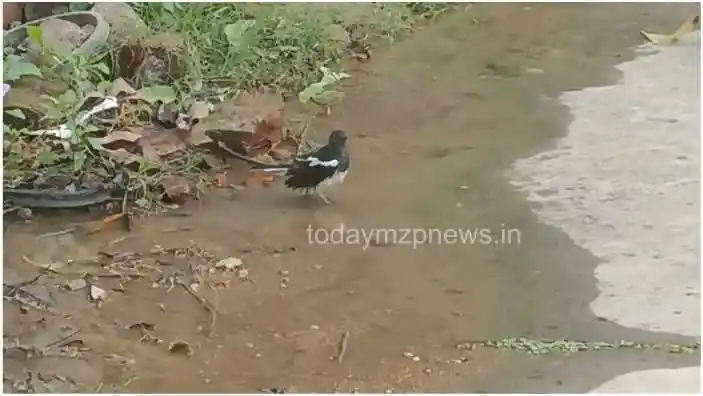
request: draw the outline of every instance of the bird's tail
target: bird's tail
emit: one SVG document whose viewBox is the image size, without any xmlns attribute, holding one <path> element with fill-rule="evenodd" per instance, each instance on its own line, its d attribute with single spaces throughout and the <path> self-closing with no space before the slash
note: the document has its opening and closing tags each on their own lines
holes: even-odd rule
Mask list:
<svg viewBox="0 0 703 396">
<path fill-rule="evenodd" d="M 290 165 L 280 165 L 276 166 L 254 166 L 249 170 L 252 172 L 262 172 L 276 174 L 280 175 L 283 174 L 287 173 L 288 171 L 291 167 Z"/>
</svg>

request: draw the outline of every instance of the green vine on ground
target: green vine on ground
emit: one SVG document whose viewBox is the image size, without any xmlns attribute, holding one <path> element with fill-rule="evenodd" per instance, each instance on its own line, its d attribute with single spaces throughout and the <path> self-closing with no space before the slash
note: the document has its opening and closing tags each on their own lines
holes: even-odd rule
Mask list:
<svg viewBox="0 0 703 396">
<path fill-rule="evenodd" d="M 550 340 L 534 340 L 521 337 L 517 338 L 513 337 L 507 337 L 495 340 L 484 340 L 470 341 L 459 344 L 456 348 L 466 350 L 472 350 L 477 347 L 481 347 L 497 349 L 509 351 L 519 351 L 534 355 L 544 355 L 556 353 L 564 353 L 568 354 L 587 351 L 601 351 L 621 349 L 633 349 L 645 351 L 663 351 L 674 354 L 693 353 L 700 351 L 700 342 L 688 344 L 662 344 L 630 341 L 622 340 L 614 343 L 603 341 Z"/>
</svg>

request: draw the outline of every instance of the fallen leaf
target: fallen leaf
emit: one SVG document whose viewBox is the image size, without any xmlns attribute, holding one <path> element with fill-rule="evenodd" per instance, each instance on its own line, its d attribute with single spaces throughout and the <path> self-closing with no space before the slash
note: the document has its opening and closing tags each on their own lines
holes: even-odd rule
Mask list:
<svg viewBox="0 0 703 396">
<path fill-rule="evenodd" d="M 135 359 L 130 359 L 120 355 L 114 354 L 106 354 L 105 356 L 104 354 L 104 359 L 109 363 L 114 365 L 121 366 L 130 365 L 136 363 Z"/>
<path fill-rule="evenodd" d="M 120 97 L 125 95 L 130 96 L 136 94 L 137 92 L 127 81 L 122 78 L 117 78 L 112 84 L 109 94 L 114 97 Z"/>
<path fill-rule="evenodd" d="M 139 145 L 141 149 L 142 156 L 146 162 L 152 164 L 160 166 L 163 164 L 159 155 L 151 145 L 148 141 L 141 141 Z"/>
<path fill-rule="evenodd" d="M 257 22 L 254 20 L 247 20 L 243 19 L 231 24 L 226 25 L 224 29 L 224 33 L 229 45 L 232 49 L 237 50 L 243 46 L 247 45 L 246 34 L 247 30 L 254 26 Z"/>
<path fill-rule="evenodd" d="M 173 341 L 169 346 L 169 351 L 173 354 L 179 354 L 184 355 L 189 357 L 194 355 L 194 352 L 190 345 L 183 341 Z"/>
<path fill-rule="evenodd" d="M 184 177 L 178 176 L 167 176 L 161 181 L 161 185 L 164 189 L 165 194 L 172 200 L 178 202 L 182 202 L 185 197 L 193 195 L 194 191 L 194 187 L 192 182 Z"/>
<path fill-rule="evenodd" d="M 695 30 L 695 26 L 699 21 L 699 15 L 695 15 L 684 21 L 680 27 L 672 34 L 658 34 L 650 33 L 643 31 L 640 32 L 642 36 L 650 42 L 660 45 L 664 45 L 673 44 L 679 41 L 683 36 L 692 32 Z"/>
<path fill-rule="evenodd" d="M 145 87 L 139 90 L 134 96 L 139 99 L 143 100 L 151 104 L 154 104 L 158 102 L 167 103 L 175 101 L 177 97 L 176 93 L 172 87 L 163 85 L 155 85 L 153 86 Z"/>
<path fill-rule="evenodd" d="M 78 278 L 80 279 L 75 279 L 69 282 L 65 285 L 65 288 L 71 291 L 74 291 L 79 290 L 84 288 L 87 286 L 87 282 L 83 279 Z"/>
<path fill-rule="evenodd" d="M 90 296 L 92 301 L 101 302 L 105 300 L 107 294 L 106 291 L 96 286 L 92 285 L 90 285 Z"/>
<path fill-rule="evenodd" d="M 283 139 L 282 120 L 282 115 L 280 111 L 278 114 L 269 116 L 264 120 L 257 123 L 254 133 L 245 145 L 247 152 L 250 156 L 255 156 L 269 151 Z"/>
<path fill-rule="evenodd" d="M 216 187 L 220 188 L 225 187 L 228 185 L 228 179 L 227 174 L 223 172 L 224 173 L 219 173 L 215 175 L 214 179 L 214 183 Z"/>
<path fill-rule="evenodd" d="M 161 123 L 165 127 L 171 129 L 176 127 L 176 122 L 178 118 L 179 114 L 177 110 L 177 105 L 173 103 L 160 103 L 157 109 L 155 117 L 157 121 Z"/>
<path fill-rule="evenodd" d="M 196 119 L 201 120 L 205 118 L 209 115 L 212 110 L 211 105 L 206 102 L 199 101 L 195 101 L 189 108 L 188 114 L 192 121 Z"/>
<path fill-rule="evenodd" d="M 124 149 L 117 149 L 115 150 L 108 150 L 109 155 L 119 163 L 125 165 L 130 165 L 139 162 L 139 156 L 135 154 L 131 153 Z"/>
<path fill-rule="evenodd" d="M 277 144 L 270 150 L 269 154 L 274 160 L 279 161 L 285 161 L 289 160 L 295 156 L 298 151 L 298 145 L 296 141 L 292 138 L 288 138 L 281 141 Z"/>
<path fill-rule="evenodd" d="M 150 331 L 155 329 L 155 324 L 147 322 L 138 322 L 130 325 L 126 326 L 127 329 L 132 330 L 150 330 Z"/>
<path fill-rule="evenodd" d="M 134 132 L 122 130 L 116 130 L 102 138 L 95 138 L 95 142 L 108 149 L 114 148 L 113 143 L 120 141 L 126 141 L 124 142 L 134 143 L 144 136 Z"/>
<path fill-rule="evenodd" d="M 177 152 L 185 150 L 186 146 L 181 137 L 179 136 L 178 131 L 165 130 L 154 127 L 136 127 L 129 130 L 142 135 L 142 137 L 139 141 L 139 145 L 142 150 L 142 155 L 151 162 L 156 163 L 160 163 L 160 158 Z"/>
<path fill-rule="evenodd" d="M 233 270 L 241 268 L 243 265 L 243 261 L 239 258 L 234 257 L 230 257 L 222 260 L 221 260 L 215 264 L 215 268 L 220 269 L 224 269 L 233 271 Z"/>
<path fill-rule="evenodd" d="M 202 156 L 204 161 L 206 164 L 210 169 L 214 169 L 216 170 L 221 168 L 222 166 L 222 161 L 215 156 L 211 154 L 203 154 Z"/>
<path fill-rule="evenodd" d="M 24 113 L 21 109 L 11 109 L 7 110 L 4 110 L 5 114 L 12 116 L 19 119 L 24 120 L 26 119 L 26 117 Z"/>
<path fill-rule="evenodd" d="M 199 124 L 190 130 L 190 132 L 187 138 L 188 143 L 194 146 L 200 146 L 214 142 L 211 138 L 207 136 L 205 129 Z"/>
</svg>

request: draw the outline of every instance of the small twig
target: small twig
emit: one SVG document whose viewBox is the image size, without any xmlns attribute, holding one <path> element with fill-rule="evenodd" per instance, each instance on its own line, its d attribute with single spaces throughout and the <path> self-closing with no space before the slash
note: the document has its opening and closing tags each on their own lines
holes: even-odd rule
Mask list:
<svg viewBox="0 0 703 396">
<path fill-rule="evenodd" d="M 79 332 L 83 329 L 79 328 L 70 333 L 64 336 L 63 336 L 56 340 L 52 342 L 45 345 L 44 348 L 50 348 L 54 346 L 56 346 L 60 344 L 79 333 Z"/>
<path fill-rule="evenodd" d="M 53 264 L 44 265 L 37 263 L 30 259 L 26 256 L 22 256 L 23 261 L 24 261 L 44 271 L 46 271 L 51 272 L 56 274 L 60 274 L 60 272 L 51 268 Z"/>
<path fill-rule="evenodd" d="M 166 229 L 161 232 L 165 234 L 169 233 L 173 233 L 182 232 L 192 231 L 192 228 L 190 227 L 179 227 L 177 228 Z"/>
<path fill-rule="evenodd" d="M 262 166 L 266 167 L 268 166 L 272 166 L 271 164 L 267 164 L 253 159 L 236 152 L 227 147 L 219 142 L 218 141 L 218 146 L 228 153 L 229 154 L 237 158 L 254 165 Z"/>
<path fill-rule="evenodd" d="M 348 342 L 350 334 L 350 331 L 345 331 L 342 335 L 338 345 L 338 352 L 336 357 L 335 358 L 336 362 L 341 364 L 342 361 L 346 353 L 348 346 Z"/>
<path fill-rule="evenodd" d="M 114 240 L 109 242 L 108 245 L 111 246 L 117 243 L 121 242 L 130 237 L 130 235 L 127 235 L 120 237 Z"/>
<path fill-rule="evenodd" d="M 208 301 L 204 298 L 197 294 L 190 286 L 185 283 L 179 278 L 175 278 L 175 282 L 182 287 L 202 305 L 207 309 L 210 314 L 210 320 L 208 332 L 208 337 L 211 337 L 213 335 L 217 317 L 217 312 L 214 306 Z"/>
<path fill-rule="evenodd" d="M 4 286 L 12 290 L 16 290 L 20 288 L 31 284 L 37 281 L 43 274 L 44 273 L 40 273 L 33 278 L 29 280 L 19 282 L 15 284 L 4 284 Z"/>
<path fill-rule="evenodd" d="M 96 388 L 93 393 L 100 393 L 102 390 L 104 386 L 104 383 L 102 382 L 100 382 Z"/>
<path fill-rule="evenodd" d="M 13 207 L 9 207 L 11 208 L 4 209 L 3 214 L 4 215 L 14 212 L 22 208 L 19 206 L 15 206 Z"/>
<path fill-rule="evenodd" d="M 147 274 L 140 273 L 136 272 L 131 272 L 121 273 L 115 272 L 117 273 L 100 273 L 90 274 L 90 276 L 100 278 L 121 278 L 125 277 L 130 278 L 143 278 L 147 276 Z"/>
<path fill-rule="evenodd" d="M 121 213 L 126 214 L 127 214 L 128 191 L 126 188 L 125 191 L 122 201 L 121 209 Z"/>
<path fill-rule="evenodd" d="M 54 232 L 50 232 L 42 234 L 36 237 L 36 239 L 40 239 L 48 237 L 52 237 L 64 235 L 74 233 L 77 229 L 76 227 L 72 227 L 70 228 Z"/>
</svg>

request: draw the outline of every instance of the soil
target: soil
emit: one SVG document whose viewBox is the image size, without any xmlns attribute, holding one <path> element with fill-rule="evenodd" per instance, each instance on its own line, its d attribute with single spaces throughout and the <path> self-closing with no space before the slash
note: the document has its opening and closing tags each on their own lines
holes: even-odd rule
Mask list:
<svg viewBox="0 0 703 396">
<path fill-rule="evenodd" d="M 621 372 L 645 367 L 675 367 L 693 361 L 652 355 L 647 359 L 609 353 L 586 358 L 592 367 L 584 375 L 563 357 L 527 358 L 520 354 L 487 349 L 459 350 L 455 345 L 468 340 L 513 337 L 660 341 L 681 342 L 679 335 L 629 330 L 594 317 L 587 307 L 596 294 L 593 275 L 596 259 L 574 245 L 563 233 L 539 223 L 524 199 L 510 187 L 503 173 L 515 159 L 537 153 L 562 134 L 569 115 L 552 98 L 561 91 L 614 82 L 617 76 L 611 66 L 632 56 L 627 48 L 642 42 L 638 30 L 671 31 L 687 17 L 694 6 L 681 4 L 480 4 L 446 17 L 374 57 L 369 66 L 357 66 L 343 105 L 315 123 L 318 132 L 338 128 L 348 130 L 352 172 L 330 206 L 299 197 L 279 186 L 239 191 L 216 190 L 179 210 L 180 215 L 138 219 L 132 232 L 113 231 L 85 236 L 65 236 L 57 250 L 55 237 L 36 242 L 36 235 L 65 228 L 67 220 L 38 216 L 29 224 L 11 224 L 5 232 L 5 281 L 31 279 L 37 271 L 23 256 L 36 262 L 53 243 L 53 260 L 76 260 L 106 249 L 113 252 L 147 252 L 155 243 L 169 248 L 196 245 L 220 257 L 241 257 L 247 272 L 231 271 L 229 286 L 199 287 L 219 310 L 212 337 L 207 337 L 210 316 L 201 304 L 177 285 L 170 293 L 146 280 L 123 281 L 124 292 L 116 292 L 118 279 L 100 278 L 94 284 L 107 291 L 107 300 L 97 309 L 82 292 L 68 292 L 55 287 L 78 277 L 51 275 L 34 282 L 33 293 L 47 295 L 59 312 L 53 315 L 33 308 L 23 314 L 18 305 L 5 301 L 5 343 L 17 336 L 23 344 L 47 345 L 71 328 L 81 330 L 72 338 L 84 341 L 82 357 L 5 358 L 5 390 L 26 372 L 55 373 L 75 381 L 67 388 L 87 392 L 254 392 L 262 388 L 284 388 L 301 392 L 372 392 L 585 391 Z M 520 230 L 520 243 L 394 245 L 310 244 L 307 228 L 332 230 L 342 224 L 349 229 L 414 228 Z M 148 321 L 163 344 L 139 343 L 140 334 L 123 326 Z M 169 353 L 168 343 L 177 340 L 186 341 L 193 349 L 192 357 Z M 61 391 L 71 381 L 53 380 L 51 391 Z M 348 331 L 342 359 L 336 359 L 341 339 Z"/>
</svg>

